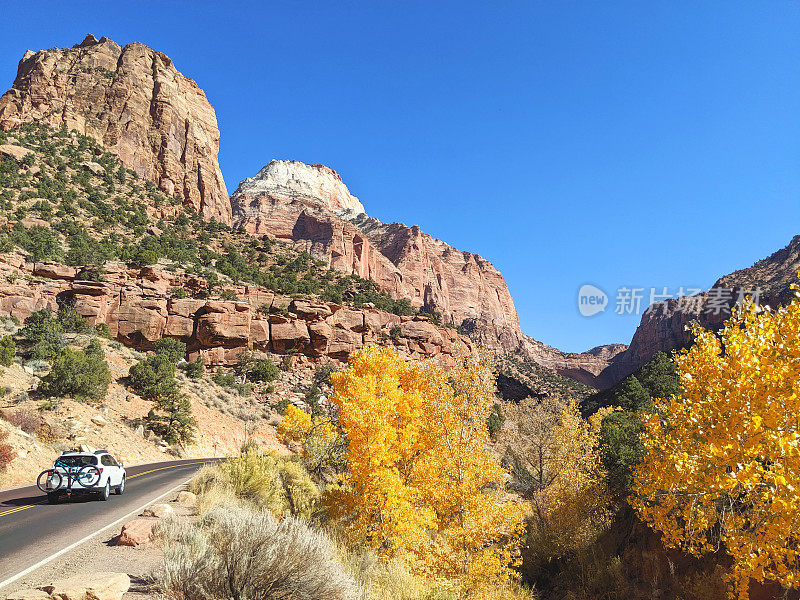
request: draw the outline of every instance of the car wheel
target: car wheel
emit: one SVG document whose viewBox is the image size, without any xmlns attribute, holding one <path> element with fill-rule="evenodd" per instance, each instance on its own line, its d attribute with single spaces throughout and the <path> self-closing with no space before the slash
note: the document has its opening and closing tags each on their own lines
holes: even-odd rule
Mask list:
<svg viewBox="0 0 800 600">
<path fill-rule="evenodd" d="M 126 480 L 125 476 L 123 476 L 121 481 L 120 484 L 116 487 L 115 492 L 118 495 L 122 495 L 124 492 Z"/>
<path fill-rule="evenodd" d="M 47 499 L 49 504 L 57 504 L 59 501 L 60 497 L 58 493 L 47 493 Z"/>
<path fill-rule="evenodd" d="M 105 501 L 109 500 L 110 492 L 110 483 L 111 482 L 107 481 L 104 488 L 103 489 L 100 493 L 100 500 Z"/>
</svg>

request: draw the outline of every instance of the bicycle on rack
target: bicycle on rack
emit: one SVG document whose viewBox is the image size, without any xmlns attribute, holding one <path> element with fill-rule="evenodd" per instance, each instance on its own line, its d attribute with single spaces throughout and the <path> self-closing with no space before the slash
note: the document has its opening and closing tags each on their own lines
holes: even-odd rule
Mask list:
<svg viewBox="0 0 800 600">
<path fill-rule="evenodd" d="M 80 492 L 88 491 L 88 488 L 94 488 L 98 483 L 101 477 L 101 471 L 97 466 L 86 461 L 83 456 L 70 456 L 57 458 L 52 468 L 42 471 L 37 478 L 37 487 L 48 496 L 48 503 L 55 504 L 61 494 L 71 495 L 73 491 Z"/>
</svg>

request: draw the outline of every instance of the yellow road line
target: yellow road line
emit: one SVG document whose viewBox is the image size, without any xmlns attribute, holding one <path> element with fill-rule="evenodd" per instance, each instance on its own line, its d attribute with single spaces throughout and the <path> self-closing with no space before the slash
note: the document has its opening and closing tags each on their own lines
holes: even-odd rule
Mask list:
<svg viewBox="0 0 800 600">
<path fill-rule="evenodd" d="M 201 461 L 194 463 L 185 463 L 176 465 L 172 465 L 150 470 L 126 477 L 128 479 L 132 479 L 140 476 L 167 469 L 175 468 L 183 466 L 191 466 L 200 464 L 204 464 L 205 461 Z M 1 517 L 27 509 L 43 503 L 38 503 L 34 504 L 21 506 L 1 512 L 0 513 L 0 517 Z"/>
<path fill-rule="evenodd" d="M 0 517 L 23 510 L 30 508 L 36 505 L 33 504 L 31 505 L 25 505 L 12 509 L 2 512 L 0 512 Z"/>
</svg>

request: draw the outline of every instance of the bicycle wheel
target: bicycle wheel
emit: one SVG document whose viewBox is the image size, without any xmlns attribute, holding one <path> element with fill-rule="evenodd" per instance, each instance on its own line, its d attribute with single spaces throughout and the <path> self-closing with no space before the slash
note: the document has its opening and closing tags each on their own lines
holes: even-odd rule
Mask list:
<svg viewBox="0 0 800 600">
<path fill-rule="evenodd" d="M 99 469 L 94 466 L 88 465 L 81 468 L 76 476 L 75 475 L 74 481 L 83 487 L 92 487 L 96 486 L 100 479 L 101 473 Z"/>
<path fill-rule="evenodd" d="M 57 471 L 53 469 L 47 469 L 40 473 L 37 479 L 37 487 L 44 493 L 50 493 L 60 488 L 63 480 L 61 474 Z"/>
</svg>

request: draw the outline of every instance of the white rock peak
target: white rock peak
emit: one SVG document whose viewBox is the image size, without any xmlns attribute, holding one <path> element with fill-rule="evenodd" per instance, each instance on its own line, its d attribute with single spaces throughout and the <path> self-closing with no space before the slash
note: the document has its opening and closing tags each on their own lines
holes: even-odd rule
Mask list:
<svg viewBox="0 0 800 600">
<path fill-rule="evenodd" d="M 353 217 L 366 212 L 360 200 L 351 194 L 337 172 L 324 165 L 309 165 L 299 161 L 289 160 L 272 160 L 253 177 L 242 180 L 235 194 L 245 194 L 249 196 L 268 195 L 314 202 L 326 209 L 346 218 Z"/>
</svg>

